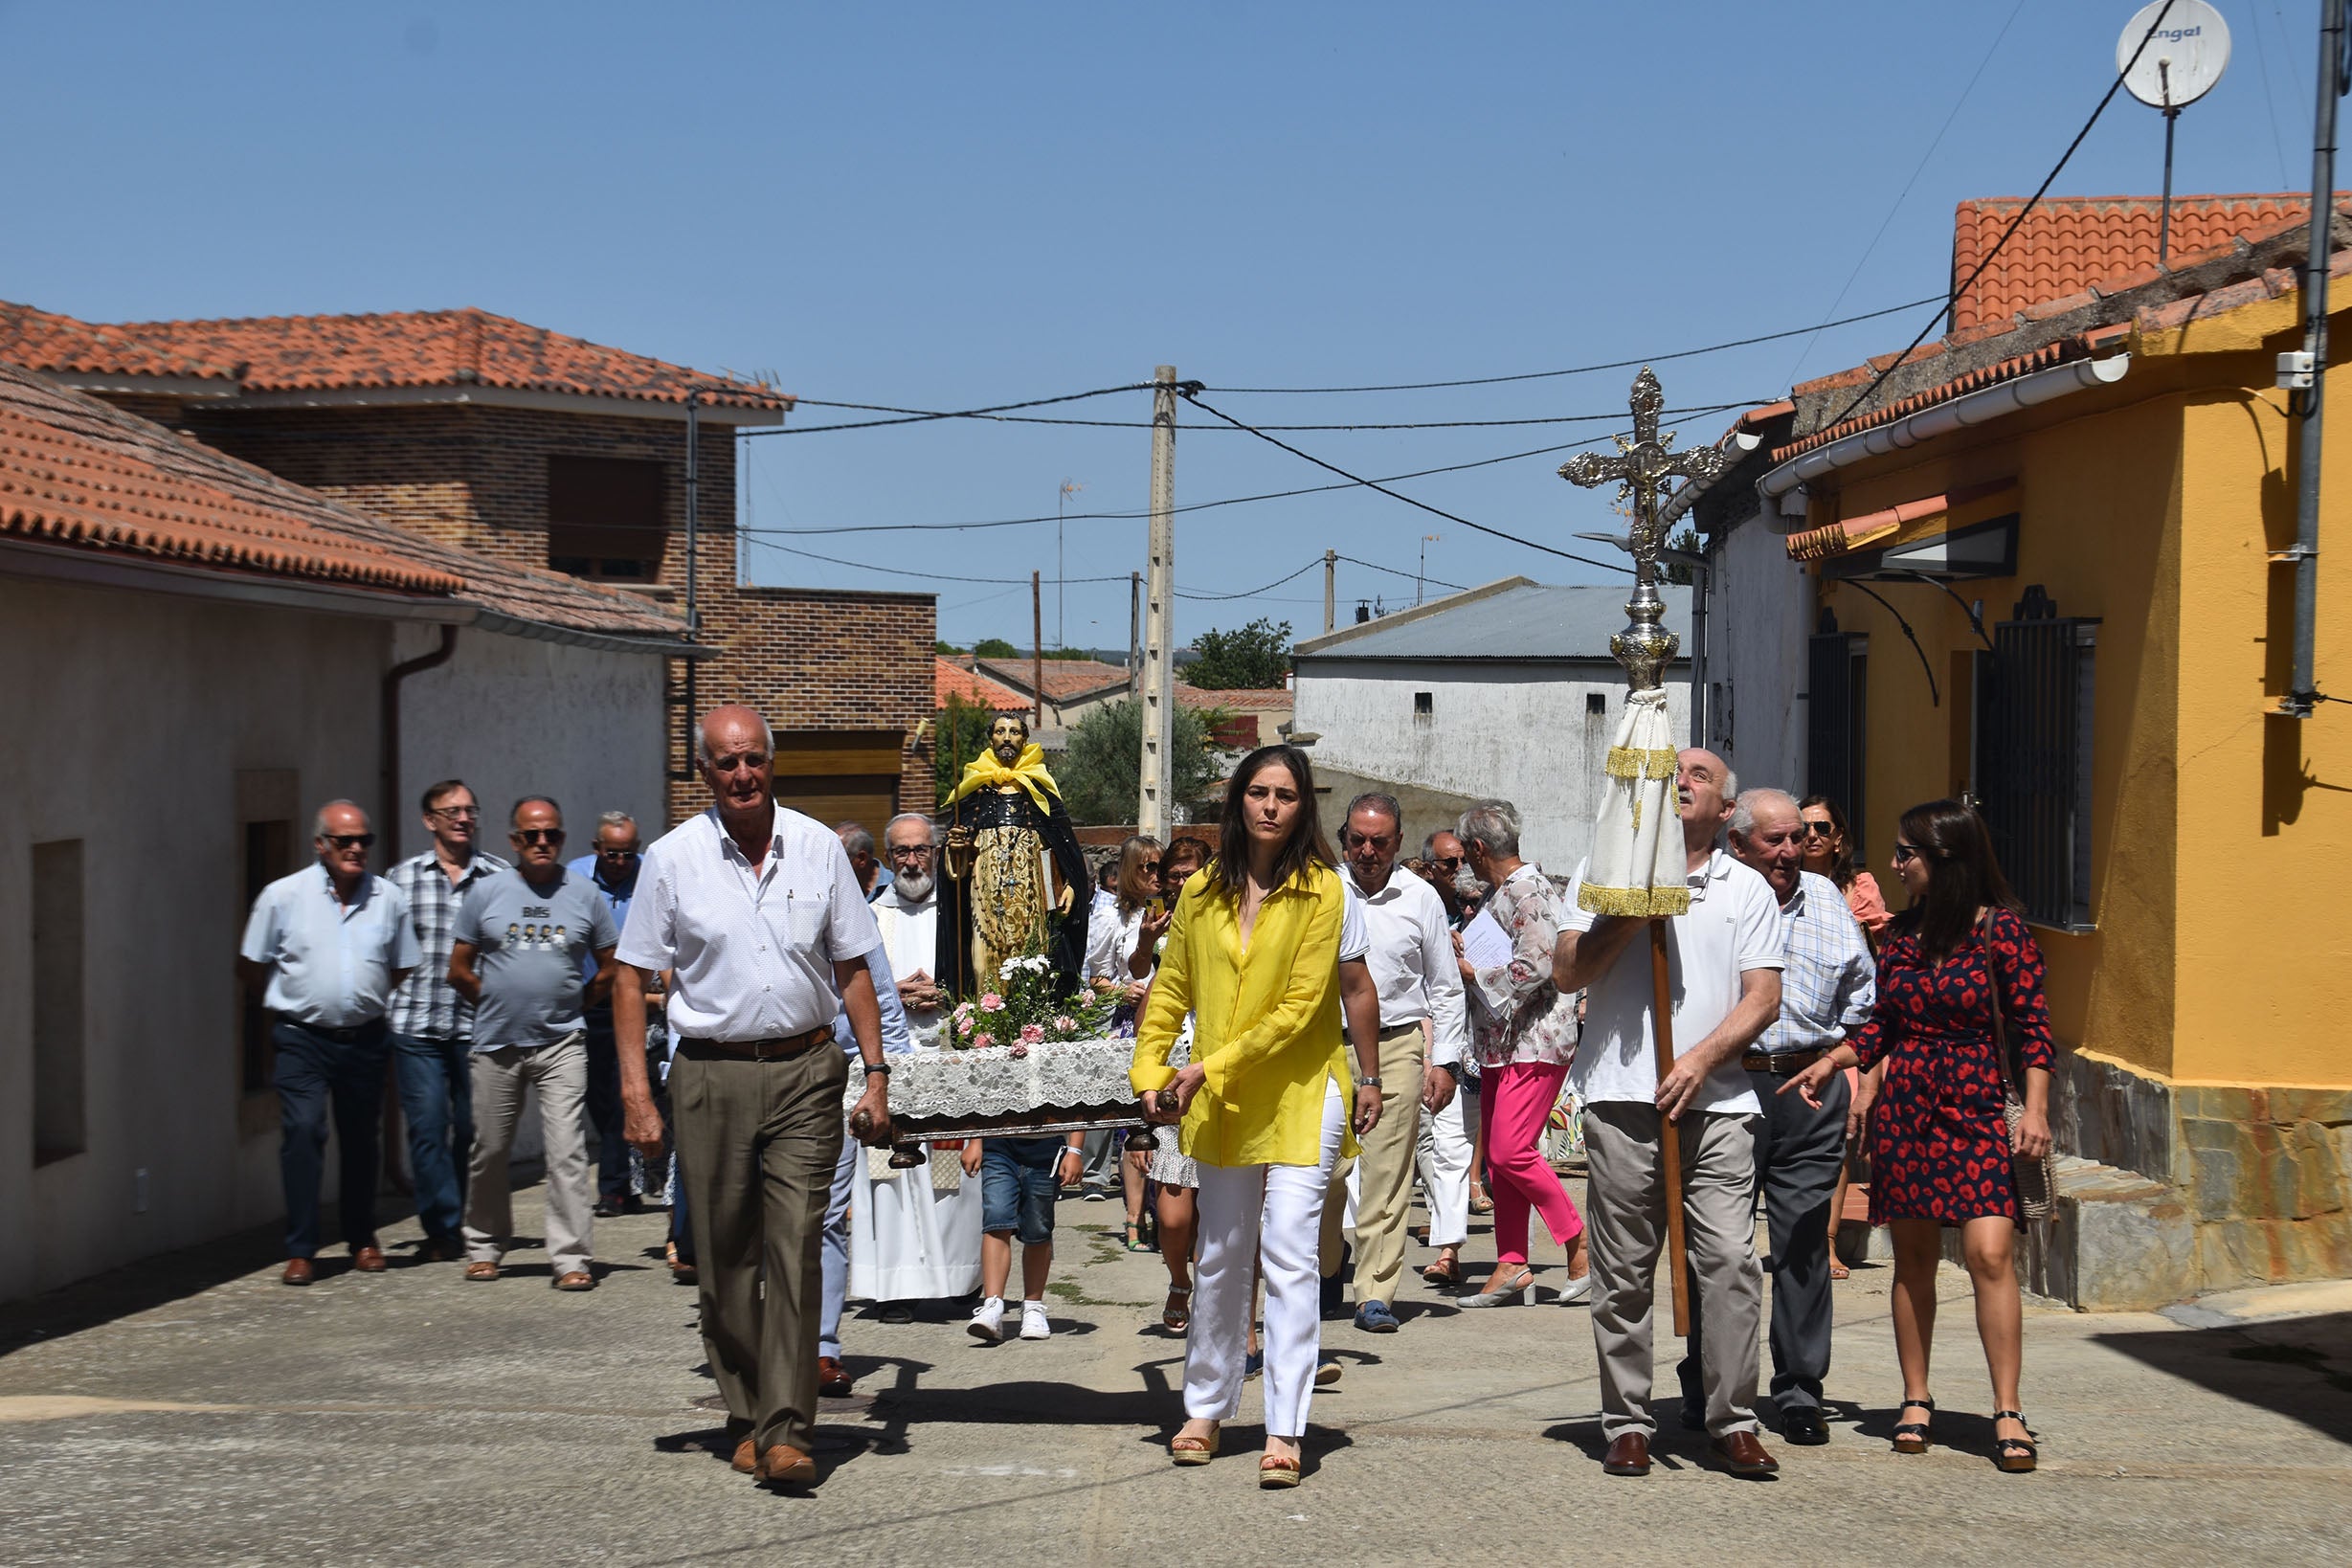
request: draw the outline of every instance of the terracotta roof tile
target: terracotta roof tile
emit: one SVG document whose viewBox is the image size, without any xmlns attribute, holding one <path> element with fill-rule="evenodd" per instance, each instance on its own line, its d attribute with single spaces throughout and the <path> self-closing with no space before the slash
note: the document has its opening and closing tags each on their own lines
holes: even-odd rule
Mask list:
<svg viewBox="0 0 2352 1568">
<path fill-rule="evenodd" d="M 1098 661 L 1047 659 L 1042 661 L 1041 677 L 1046 700 L 1057 703 L 1128 682 L 1127 668 Z M 1023 692 L 1031 690 L 1032 665 L 1027 659 L 981 660 L 974 662 L 978 671 L 990 679 Z"/>
<path fill-rule="evenodd" d="M 1179 682 L 1174 684 L 1175 699 L 1178 706 L 1203 710 L 1220 708 L 1239 712 L 1271 712 L 1291 710 L 1295 706 L 1295 694 L 1288 688 L 1212 689 L 1198 688 Z"/>
<path fill-rule="evenodd" d="M 207 570 L 464 600 L 518 620 L 606 636 L 674 640 L 683 638 L 683 622 L 642 600 L 561 575 L 473 555 L 429 540 L 13 366 L 0 364 L 0 536 L 175 562 Z"/>
<path fill-rule="evenodd" d="M 224 377 L 249 392 L 471 386 L 679 405 L 694 387 L 728 389 L 706 393 L 705 403 L 784 413 L 793 405 L 787 394 L 560 334 L 477 309 L 400 313 L 95 325 L 22 306 L 0 304 L 0 358 L 42 370 Z"/>
<path fill-rule="evenodd" d="M 1893 421 L 1965 394 L 2070 361 L 2089 357 L 2088 334 L 2075 334 L 1958 376 L 1849 419 L 1817 430 L 1773 451 L 1769 459 L 1774 465 L 1855 433 Z"/>
<path fill-rule="evenodd" d="M 2027 217 L 1977 282 L 1953 302 L 1952 325 L 1957 329 L 2010 321 L 2021 311 L 2094 287 L 2104 295 L 2155 279 L 2162 202 L 2159 197 L 2084 196 L 2045 198 Z M 2170 263 L 2175 271 L 2244 240 L 2248 243 L 2310 221 L 2307 193 L 2286 192 L 2175 196 L 2171 211 Z M 1951 280 L 1954 287 L 1968 278 L 2015 219 L 2027 198 L 2009 197 L 1962 202 L 1957 208 Z"/>
<path fill-rule="evenodd" d="M 1000 710 L 1028 707 L 1028 700 L 1006 687 L 977 675 L 950 658 L 935 655 L 935 709 L 945 709 L 952 695 L 967 703 Z"/>
</svg>

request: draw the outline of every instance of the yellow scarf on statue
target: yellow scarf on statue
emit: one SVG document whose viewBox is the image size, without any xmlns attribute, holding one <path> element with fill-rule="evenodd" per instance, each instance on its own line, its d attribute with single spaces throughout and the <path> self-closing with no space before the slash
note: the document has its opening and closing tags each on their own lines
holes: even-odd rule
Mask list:
<svg viewBox="0 0 2352 1568">
<path fill-rule="evenodd" d="M 1018 784 L 1026 790 L 1041 811 L 1050 814 L 1052 803 L 1047 796 L 1059 797 L 1060 789 L 1044 766 L 1042 747 L 1035 743 L 1027 744 L 1015 763 L 1009 767 L 999 762 L 992 751 L 987 751 L 968 765 L 960 781 L 948 799 L 950 805 L 983 788 Z"/>
</svg>

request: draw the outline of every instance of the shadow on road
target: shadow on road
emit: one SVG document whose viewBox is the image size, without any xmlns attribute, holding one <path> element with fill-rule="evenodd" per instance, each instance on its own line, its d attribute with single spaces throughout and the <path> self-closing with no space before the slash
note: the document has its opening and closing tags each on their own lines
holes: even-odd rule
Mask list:
<svg viewBox="0 0 2352 1568">
<path fill-rule="evenodd" d="M 2150 1367 L 2226 1397 L 2295 1420 L 2341 1443 L 2352 1444 L 2352 1312 L 2328 1314 L 2180 1331 L 2140 1331 L 2094 1334 L 2093 1342 L 2119 1352 Z"/>
</svg>

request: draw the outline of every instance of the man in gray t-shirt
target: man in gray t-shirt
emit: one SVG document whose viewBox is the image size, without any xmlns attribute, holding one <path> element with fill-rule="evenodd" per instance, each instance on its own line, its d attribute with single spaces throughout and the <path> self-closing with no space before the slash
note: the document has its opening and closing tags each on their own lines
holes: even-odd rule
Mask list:
<svg viewBox="0 0 2352 1568">
<path fill-rule="evenodd" d="M 585 1011 L 610 992 L 618 931 L 606 897 L 588 880 L 566 869 L 561 808 L 545 796 L 530 796 L 516 804 L 509 824 L 514 865 L 475 884 L 466 893 L 454 925 L 450 982 L 475 1008 L 471 1060 L 476 1135 L 470 1161 L 464 1229 L 468 1280 L 495 1281 L 512 1228 L 507 1157 L 525 1088 L 538 1085 L 546 1150 L 547 1243 L 558 1290 L 588 1290 L 596 1284 L 589 1264 L 594 1195 L 583 1124 L 587 1081 Z M 582 986 L 583 958 L 594 953 L 594 977 Z"/>
</svg>

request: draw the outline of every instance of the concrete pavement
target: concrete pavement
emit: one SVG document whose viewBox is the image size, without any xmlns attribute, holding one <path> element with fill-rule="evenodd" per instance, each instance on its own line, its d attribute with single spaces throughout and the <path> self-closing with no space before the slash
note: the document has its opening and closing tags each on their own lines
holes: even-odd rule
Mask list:
<svg viewBox="0 0 2352 1568">
<path fill-rule="evenodd" d="M 1157 1329 L 1161 1263 L 1116 1246 L 1116 1204 L 1063 1204 L 1051 1342 L 977 1346 L 945 1302 L 896 1327 L 856 1310 L 843 1337 L 859 1395 L 828 1403 L 821 1427 L 822 1486 L 806 1497 L 766 1494 L 728 1469 L 694 1329 L 694 1292 L 672 1286 L 659 1261 L 661 1215 L 597 1222 L 604 1286 L 586 1296 L 551 1292 L 537 1251 L 496 1285 L 465 1284 L 457 1265 L 409 1265 L 414 1224 L 387 1228 L 395 1266 L 379 1277 L 332 1271 L 307 1291 L 278 1286 L 265 1237 L 221 1244 L 0 1311 L 0 1556 L 9 1564 L 962 1562 L 1235 1564 L 1358 1561 L 1618 1562 L 1720 1555 L 1754 1561 L 2343 1562 L 2352 1551 L 2352 1301 L 2298 1298 L 2282 1318 L 2242 1300 L 2192 1326 L 2159 1314 L 2092 1317 L 2028 1305 L 2025 1404 L 2045 1446 L 2038 1476 L 2004 1477 L 1991 1467 L 1988 1397 L 1962 1275 L 1947 1267 L 1938 1339 L 1936 1451 L 1911 1459 L 1888 1452 L 1896 1378 L 1882 1267 L 1860 1267 L 1839 1289 L 1832 1445 L 1795 1449 L 1765 1434 L 1784 1469 L 1771 1482 L 1739 1481 L 1699 1464 L 1703 1439 L 1675 1430 L 1669 1398 L 1659 1467 L 1642 1481 L 1602 1475 L 1588 1316 L 1549 1305 L 1560 1255 L 1539 1256 L 1542 1305 L 1464 1313 L 1408 1275 L 1394 1336 L 1325 1325 L 1346 1377 L 1315 1399 L 1306 1485 L 1288 1494 L 1256 1490 L 1254 1391 L 1219 1464 L 1179 1472 L 1166 1463 L 1183 1345 Z M 537 1189 L 517 1194 L 518 1225 L 537 1225 Z M 1680 1343 L 1661 1334 L 1661 1387 Z M 1482 1231 L 1468 1261 L 1492 1257 Z"/>
</svg>

